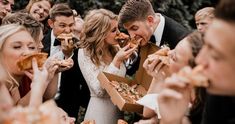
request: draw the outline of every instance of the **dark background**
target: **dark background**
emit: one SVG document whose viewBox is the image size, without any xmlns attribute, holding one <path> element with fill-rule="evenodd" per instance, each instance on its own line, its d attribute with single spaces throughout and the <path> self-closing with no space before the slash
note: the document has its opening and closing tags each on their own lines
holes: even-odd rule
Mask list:
<svg viewBox="0 0 235 124">
<path fill-rule="evenodd" d="M 160 12 L 174 19 L 189 29 L 194 29 L 195 27 L 194 19 L 194 15 L 196 11 L 204 7 L 211 6 L 215 6 L 218 2 L 218 0 L 149 0 L 151 1 L 156 12 Z M 105 8 L 110 10 L 117 14 L 120 10 L 121 6 L 125 3 L 126 0 L 54 0 L 54 2 L 68 2 L 71 7 L 72 8 L 76 10 L 83 18 L 86 13 L 89 10 L 97 8 Z M 27 4 L 29 0 L 15 0 L 15 3 L 14 10 L 19 10 L 24 8 Z"/>
</svg>

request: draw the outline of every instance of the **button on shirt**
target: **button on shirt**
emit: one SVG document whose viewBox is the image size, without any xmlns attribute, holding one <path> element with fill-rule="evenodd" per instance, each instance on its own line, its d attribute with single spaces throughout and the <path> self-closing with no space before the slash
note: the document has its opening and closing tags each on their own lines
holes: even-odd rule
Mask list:
<svg viewBox="0 0 235 124">
<path fill-rule="evenodd" d="M 163 33 L 165 24 L 165 17 L 163 17 L 160 13 L 156 13 L 155 17 L 158 16 L 160 16 L 160 21 L 156 29 L 155 30 L 153 35 L 155 36 L 156 44 L 158 46 L 160 46 Z"/>
</svg>

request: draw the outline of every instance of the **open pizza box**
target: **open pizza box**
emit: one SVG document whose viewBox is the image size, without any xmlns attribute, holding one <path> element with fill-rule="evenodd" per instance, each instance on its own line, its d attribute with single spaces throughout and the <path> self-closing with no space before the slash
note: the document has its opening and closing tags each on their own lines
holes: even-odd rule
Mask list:
<svg viewBox="0 0 235 124">
<path fill-rule="evenodd" d="M 130 86 L 135 84 L 137 83 L 132 81 L 134 80 L 129 80 L 129 79 L 118 76 L 104 72 L 101 72 L 98 76 L 99 82 L 100 80 L 101 85 L 107 92 L 110 96 L 111 97 L 111 101 L 116 105 L 117 105 L 120 110 L 124 111 L 135 112 L 142 113 L 143 108 L 144 107 L 138 104 L 135 104 L 127 102 L 116 89 L 112 86 L 110 82 L 113 81 L 115 81 L 125 83 L 129 85 Z M 138 92 L 144 95 L 146 94 L 146 90 L 140 85 L 138 85 L 136 89 L 137 91 Z"/>
<path fill-rule="evenodd" d="M 113 85 L 110 84 L 111 81 L 114 81 L 126 83 L 130 86 L 137 84 L 138 84 L 136 89 L 138 93 L 144 95 L 146 94 L 152 80 L 152 77 L 147 74 L 143 67 L 144 60 L 146 59 L 148 55 L 153 53 L 159 49 L 158 47 L 151 43 L 149 43 L 149 44 L 143 47 L 141 47 L 141 53 L 140 51 L 141 58 L 139 68 L 136 73 L 133 79 L 120 77 L 115 75 L 104 72 L 101 72 L 98 76 L 98 80 L 100 81 L 101 85 L 107 92 L 110 96 L 113 103 L 118 106 L 119 109 L 123 111 L 133 112 L 137 112 L 142 114 L 143 110 L 143 106 L 140 105 L 136 103 L 135 104 L 131 103 L 128 103 L 113 86 Z"/>
</svg>

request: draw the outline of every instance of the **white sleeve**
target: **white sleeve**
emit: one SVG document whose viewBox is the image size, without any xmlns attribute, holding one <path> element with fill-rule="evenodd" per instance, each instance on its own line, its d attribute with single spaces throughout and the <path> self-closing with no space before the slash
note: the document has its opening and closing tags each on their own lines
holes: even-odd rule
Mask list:
<svg viewBox="0 0 235 124">
<path fill-rule="evenodd" d="M 122 64 L 120 65 L 120 69 L 116 67 L 112 62 L 108 67 L 103 70 L 105 72 L 117 75 L 123 77 L 125 77 L 126 72 L 126 68 L 125 68 L 124 64 Z"/>
<path fill-rule="evenodd" d="M 108 66 L 101 66 L 97 67 L 91 60 L 90 57 L 84 54 L 84 50 L 83 49 L 79 49 L 78 56 L 78 63 L 81 71 L 85 79 L 87 84 L 91 91 L 93 93 L 97 96 L 101 96 L 100 97 L 104 96 L 106 92 L 105 89 L 102 88 L 98 79 L 97 78 L 98 74 L 103 71 L 110 73 L 119 75 L 120 76 L 125 76 L 126 71 L 124 65 L 121 66 L 120 69 L 116 68 L 112 63 Z"/>
</svg>

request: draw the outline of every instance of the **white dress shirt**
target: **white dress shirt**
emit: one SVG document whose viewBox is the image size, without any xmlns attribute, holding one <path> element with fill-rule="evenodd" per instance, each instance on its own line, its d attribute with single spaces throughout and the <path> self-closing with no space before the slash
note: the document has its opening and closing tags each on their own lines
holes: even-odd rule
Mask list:
<svg viewBox="0 0 235 124">
<path fill-rule="evenodd" d="M 155 30 L 153 35 L 155 36 L 156 44 L 158 46 L 160 46 L 161 41 L 164 29 L 165 25 L 165 17 L 160 14 L 161 13 L 156 13 L 155 17 L 156 16 L 160 16 L 160 21 L 156 29 Z"/>
<path fill-rule="evenodd" d="M 55 39 L 56 39 L 54 35 L 53 30 L 51 32 L 51 41 L 50 52 L 50 56 L 59 58 L 60 59 L 64 59 L 64 55 L 61 49 L 61 46 L 60 45 L 54 46 Z M 59 90 L 61 79 L 61 71 L 58 75 L 58 90 L 55 96 L 56 99 L 59 95 Z"/>
</svg>

